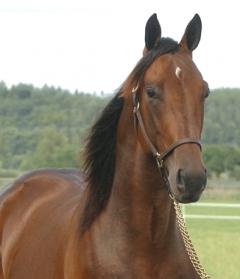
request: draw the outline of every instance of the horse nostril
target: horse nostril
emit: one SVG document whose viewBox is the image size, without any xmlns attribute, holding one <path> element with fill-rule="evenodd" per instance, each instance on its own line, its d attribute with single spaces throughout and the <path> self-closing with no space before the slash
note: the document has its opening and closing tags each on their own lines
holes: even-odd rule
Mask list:
<svg viewBox="0 0 240 279">
<path fill-rule="evenodd" d="M 183 169 L 179 169 L 177 172 L 177 179 L 176 177 L 177 181 L 177 184 L 182 184 L 180 185 L 184 184 L 183 171 Z"/>
<path fill-rule="evenodd" d="M 208 174 L 206 167 L 205 169 L 204 167 L 204 172 L 207 177 Z"/>
<path fill-rule="evenodd" d="M 177 187 L 180 193 L 181 191 L 181 193 L 185 192 L 185 184 L 184 177 L 184 173 L 183 169 L 179 169 L 177 173 L 176 179 L 177 185 Z"/>
</svg>

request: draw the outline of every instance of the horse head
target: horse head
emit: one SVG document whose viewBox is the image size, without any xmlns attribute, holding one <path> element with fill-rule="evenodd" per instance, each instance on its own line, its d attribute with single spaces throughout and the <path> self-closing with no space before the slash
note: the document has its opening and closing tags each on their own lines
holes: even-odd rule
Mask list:
<svg viewBox="0 0 240 279">
<path fill-rule="evenodd" d="M 137 136 L 145 152 L 153 153 L 157 160 L 160 168 L 164 168 L 164 174 L 167 178 L 169 182 L 169 189 L 172 195 L 179 201 L 185 203 L 197 201 L 205 187 L 207 178 L 206 171 L 201 158 L 201 147 L 200 140 L 203 124 L 204 106 L 204 102 L 209 93 L 208 84 L 203 78 L 200 72 L 192 60 L 192 52 L 198 45 L 200 40 L 202 27 L 200 17 L 196 14 L 187 26 L 180 43 L 175 42 L 171 39 L 161 37 L 161 28 L 155 13 L 147 22 L 145 32 L 145 46 L 143 52 L 143 57 L 137 65 L 132 74 L 132 83 L 136 83 L 133 89 L 133 99 L 138 126 L 137 127 Z"/>
</svg>

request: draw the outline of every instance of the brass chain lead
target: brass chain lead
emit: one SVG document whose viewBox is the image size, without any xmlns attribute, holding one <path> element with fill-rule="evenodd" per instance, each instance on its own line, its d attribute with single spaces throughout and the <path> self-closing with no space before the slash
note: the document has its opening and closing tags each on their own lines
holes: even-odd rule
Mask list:
<svg viewBox="0 0 240 279">
<path fill-rule="evenodd" d="M 189 235 L 184 218 L 182 213 L 181 208 L 178 202 L 173 198 L 172 199 L 173 201 L 176 214 L 177 222 L 184 244 L 190 260 L 196 272 L 199 276 L 202 279 L 211 279 L 211 278 L 205 271 L 202 265 L 201 264 L 194 247 Z"/>
</svg>

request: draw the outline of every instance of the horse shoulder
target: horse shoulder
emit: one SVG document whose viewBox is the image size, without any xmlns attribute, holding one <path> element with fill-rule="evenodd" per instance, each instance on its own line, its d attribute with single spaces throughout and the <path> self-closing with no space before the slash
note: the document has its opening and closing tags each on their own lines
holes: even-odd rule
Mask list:
<svg viewBox="0 0 240 279">
<path fill-rule="evenodd" d="M 4 270 L 4 274 L 9 274 L 9 278 L 15 278 L 13 273 L 17 270 L 18 274 L 22 274 L 23 278 L 25 274 L 35 274 L 39 274 L 39 278 L 49 278 L 58 271 L 56 270 L 62 268 L 62 261 L 64 261 L 64 252 L 72 230 L 76 231 L 78 226 L 77 222 L 81 214 L 81 201 L 83 196 L 84 184 L 84 176 L 78 170 L 70 169 L 46 169 L 28 173 L 17 179 L 2 194 L 0 198 L 0 219 L 1 251 L 2 265 Z M 40 267 L 43 261 L 49 263 L 54 262 L 59 263 L 54 268 Z"/>
</svg>

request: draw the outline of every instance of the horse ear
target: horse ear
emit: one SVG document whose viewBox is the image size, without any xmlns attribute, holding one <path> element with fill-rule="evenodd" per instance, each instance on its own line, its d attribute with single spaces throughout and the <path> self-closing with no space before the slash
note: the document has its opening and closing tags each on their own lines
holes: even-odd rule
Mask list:
<svg viewBox="0 0 240 279">
<path fill-rule="evenodd" d="M 161 35 L 161 28 L 156 14 L 154 13 L 148 20 L 146 24 L 145 31 L 145 43 L 144 54 L 149 51 L 160 41 Z"/>
<path fill-rule="evenodd" d="M 180 45 L 185 49 L 191 52 L 197 47 L 201 38 L 202 24 L 200 16 L 197 14 L 195 14 L 195 15 L 192 19 L 187 26 L 184 34 L 181 40 Z"/>
</svg>

